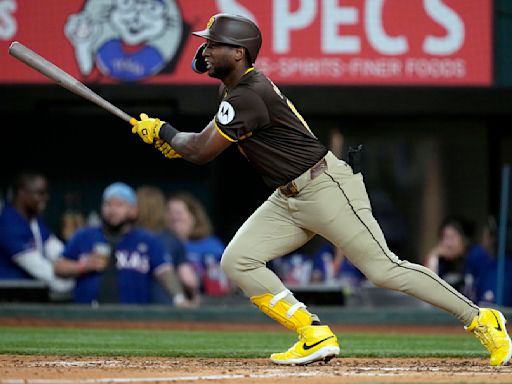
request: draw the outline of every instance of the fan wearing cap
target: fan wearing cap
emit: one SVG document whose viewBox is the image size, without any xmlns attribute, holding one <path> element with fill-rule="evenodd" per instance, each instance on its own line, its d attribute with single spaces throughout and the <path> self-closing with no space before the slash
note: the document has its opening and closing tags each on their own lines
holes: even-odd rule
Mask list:
<svg viewBox="0 0 512 384">
<path fill-rule="evenodd" d="M 156 236 L 144 229 L 136 227 L 134 223 L 137 216 L 137 201 L 134 189 L 125 183 L 117 182 L 106 187 L 103 191 L 101 209 L 102 226 L 87 226 L 80 229 L 70 238 L 61 256 L 55 263 L 56 274 L 63 277 L 76 277 L 76 283 L 73 302 L 85 304 L 104 304 L 109 303 L 132 304 L 148 304 L 152 302 L 152 287 L 153 279 L 157 280 L 174 300 L 174 305 L 187 306 L 182 289 L 175 275 L 169 255 L 160 241 Z"/>
</svg>

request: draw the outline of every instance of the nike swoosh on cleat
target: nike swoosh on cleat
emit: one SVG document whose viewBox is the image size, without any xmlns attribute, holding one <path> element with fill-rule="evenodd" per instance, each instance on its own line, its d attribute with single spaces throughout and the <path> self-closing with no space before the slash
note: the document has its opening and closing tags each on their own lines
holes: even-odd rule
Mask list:
<svg viewBox="0 0 512 384">
<path fill-rule="evenodd" d="M 502 329 L 499 321 L 497 316 L 496 316 L 494 312 L 491 312 L 495 318 L 498 326 L 495 329 L 499 331 L 502 331 Z"/>
<path fill-rule="evenodd" d="M 303 345 L 303 349 L 306 350 L 310 349 L 320 344 L 325 341 L 330 339 L 334 337 L 335 336 L 330 336 L 317 342 L 313 344 L 309 345 L 305 344 Z"/>
</svg>

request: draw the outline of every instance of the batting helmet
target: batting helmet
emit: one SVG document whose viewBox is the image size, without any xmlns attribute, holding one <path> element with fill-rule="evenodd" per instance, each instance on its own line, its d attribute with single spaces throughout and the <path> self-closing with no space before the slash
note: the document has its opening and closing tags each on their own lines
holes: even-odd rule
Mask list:
<svg viewBox="0 0 512 384">
<path fill-rule="evenodd" d="M 251 63 L 255 62 L 262 43 L 261 32 L 256 24 L 246 17 L 224 13 L 220 13 L 211 17 L 208 22 L 207 28 L 201 31 L 192 32 L 193 34 L 215 42 L 239 46 L 246 48 L 248 52 Z"/>
</svg>

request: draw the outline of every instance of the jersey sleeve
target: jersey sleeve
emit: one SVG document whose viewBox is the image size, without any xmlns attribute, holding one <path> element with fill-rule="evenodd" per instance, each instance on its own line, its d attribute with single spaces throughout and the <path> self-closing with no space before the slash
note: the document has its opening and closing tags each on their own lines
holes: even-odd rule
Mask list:
<svg viewBox="0 0 512 384">
<path fill-rule="evenodd" d="M 36 250 L 36 245 L 34 237 L 32 233 L 29 228 L 14 227 L 8 227 L 6 226 L 1 228 L 2 231 L 1 236 L 1 246 L 8 255 L 9 253 L 11 260 L 17 255 L 22 253 Z"/>
<path fill-rule="evenodd" d="M 61 257 L 72 260 L 78 260 L 80 253 L 79 251 L 80 247 L 80 237 L 82 236 L 74 236 L 67 242 L 63 250 Z"/>
<path fill-rule="evenodd" d="M 90 239 L 94 239 L 96 234 L 99 230 L 94 229 L 85 227 L 77 230 L 71 238 L 64 244 L 64 248 L 62 252 L 61 257 L 75 261 L 79 260 L 82 254 L 90 252 L 92 250 L 92 246 L 94 241 Z"/>
<path fill-rule="evenodd" d="M 220 104 L 214 119 L 214 124 L 218 131 L 228 140 L 232 142 L 237 142 L 251 136 L 258 128 L 269 122 L 269 116 L 267 108 L 261 97 L 256 93 L 244 87 L 233 90 L 233 93 L 223 100 Z"/>
</svg>

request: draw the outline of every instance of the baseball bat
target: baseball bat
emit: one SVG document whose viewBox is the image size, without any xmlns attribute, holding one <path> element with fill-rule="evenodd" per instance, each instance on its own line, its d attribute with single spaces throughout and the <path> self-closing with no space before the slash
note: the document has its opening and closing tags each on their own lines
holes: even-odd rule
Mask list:
<svg viewBox="0 0 512 384">
<path fill-rule="evenodd" d="M 14 40 L 11 44 L 8 51 L 10 55 L 21 61 L 30 67 L 38 71 L 61 86 L 67 89 L 73 93 L 86 99 L 96 104 L 111 113 L 117 116 L 132 125 L 136 124 L 137 120 L 97 94 L 78 80 L 54 64 L 50 62 L 29 48 Z"/>
</svg>

